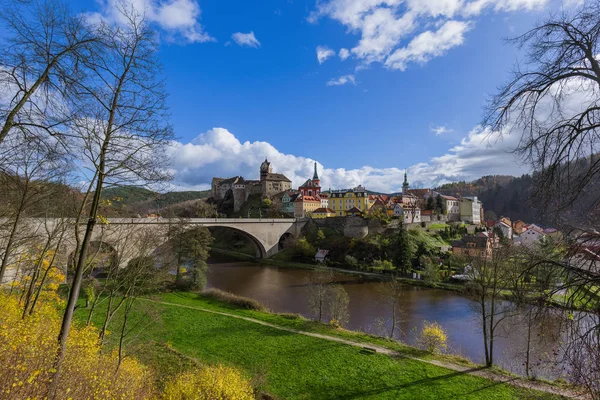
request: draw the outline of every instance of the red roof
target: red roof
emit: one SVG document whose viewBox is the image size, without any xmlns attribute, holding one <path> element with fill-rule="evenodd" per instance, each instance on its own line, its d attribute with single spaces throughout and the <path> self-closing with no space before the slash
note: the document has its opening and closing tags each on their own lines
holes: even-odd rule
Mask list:
<svg viewBox="0 0 600 400">
<path fill-rule="evenodd" d="M 421 215 L 433 215 L 433 210 L 422 210 L 421 213 Z"/>
<path fill-rule="evenodd" d="M 455 201 L 459 200 L 457 198 L 450 196 L 445 195 L 441 195 L 441 197 L 447 200 Z"/>
<path fill-rule="evenodd" d="M 493 220 L 486 220 L 485 223 L 488 228 L 493 228 L 496 224 L 497 221 Z"/>
</svg>

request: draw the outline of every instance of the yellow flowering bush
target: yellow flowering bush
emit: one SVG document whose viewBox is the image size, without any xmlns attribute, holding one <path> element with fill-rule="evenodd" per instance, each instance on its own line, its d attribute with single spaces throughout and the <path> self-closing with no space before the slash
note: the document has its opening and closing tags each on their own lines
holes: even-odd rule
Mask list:
<svg viewBox="0 0 600 400">
<path fill-rule="evenodd" d="M 419 341 L 422 347 L 430 353 L 441 352 L 445 351 L 447 347 L 447 334 L 441 325 L 434 321 L 435 322 L 424 321 L 423 327 L 420 336 Z"/>
<path fill-rule="evenodd" d="M 209 366 L 179 374 L 173 381 L 167 383 L 163 396 L 163 400 L 249 400 L 254 399 L 253 389 L 249 381 L 242 376 L 238 370 L 225 366 L 220 365 L 216 366 Z"/>
<path fill-rule="evenodd" d="M 47 298 L 38 305 L 34 313 L 22 318 L 23 306 L 18 296 L 10 296 L 0 291 L 0 371 L 0 398 L 21 399 L 41 399 L 46 397 L 53 374 L 53 363 L 57 348 L 57 338 L 61 322 L 61 314 L 57 303 Z M 134 359 L 125 358 L 118 369 L 118 358 L 116 353 L 101 354 L 98 342 L 98 331 L 92 327 L 79 328 L 74 326 L 69 334 L 68 348 L 58 386 L 57 399 L 144 399 L 153 396 L 153 380 L 149 370 Z"/>
</svg>

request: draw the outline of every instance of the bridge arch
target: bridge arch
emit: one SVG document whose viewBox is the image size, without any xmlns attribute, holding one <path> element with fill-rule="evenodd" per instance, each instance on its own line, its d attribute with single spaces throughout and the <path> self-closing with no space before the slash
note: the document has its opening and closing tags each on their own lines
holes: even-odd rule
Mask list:
<svg viewBox="0 0 600 400">
<path fill-rule="evenodd" d="M 260 240 L 251 234 L 244 230 L 235 227 L 216 225 L 212 226 L 206 226 L 209 230 L 213 229 L 221 229 L 235 232 L 239 234 L 249 241 L 253 244 L 256 251 L 256 258 L 267 258 L 267 250 L 263 244 Z"/>
</svg>

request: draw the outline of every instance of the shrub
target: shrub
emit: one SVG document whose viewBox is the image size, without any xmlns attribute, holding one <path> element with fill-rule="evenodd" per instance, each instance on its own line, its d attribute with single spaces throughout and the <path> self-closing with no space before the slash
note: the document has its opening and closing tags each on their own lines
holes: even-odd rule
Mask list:
<svg viewBox="0 0 600 400">
<path fill-rule="evenodd" d="M 349 266 L 350 266 L 354 267 L 358 265 L 358 260 L 354 257 L 350 255 L 345 255 L 344 259 L 346 264 Z"/>
<path fill-rule="evenodd" d="M 391 271 L 396 269 L 392 262 L 388 260 L 375 260 L 372 265 L 373 270 L 387 270 Z"/>
<path fill-rule="evenodd" d="M 237 307 L 247 309 L 261 311 L 267 311 L 267 308 L 262 304 L 256 300 L 236 295 L 228 292 L 213 288 L 205 290 L 201 293 L 205 297 L 217 300 Z"/>
<path fill-rule="evenodd" d="M 57 338 L 62 319 L 59 309 L 59 302 L 48 298 L 38 304 L 34 313 L 22 318 L 23 305 L 19 301 L 18 296 L 9 296 L 0 292 L 0 372 L 0 398 L 22 399 L 29 398 L 45 398 L 53 375 L 53 363 L 57 349 Z M 154 393 L 152 377 L 148 369 L 132 358 L 124 358 L 118 369 L 118 355 L 112 352 L 100 354 L 97 329 L 89 326 L 82 328 L 73 325 L 68 339 L 67 350 L 58 384 L 57 398 L 64 399 L 142 399 L 151 398 Z"/>
<path fill-rule="evenodd" d="M 445 331 L 442 326 L 435 322 L 424 321 L 423 327 L 420 334 L 419 342 L 423 349 L 431 353 L 442 352 L 447 348 L 447 335 Z"/>
<path fill-rule="evenodd" d="M 205 367 L 179 374 L 174 380 L 166 384 L 163 398 L 166 400 L 185 400 L 189 399 L 200 400 L 250 400 L 254 399 L 254 395 L 252 387 L 249 381 L 242 376 L 238 370 L 220 365 L 217 366 Z"/>
</svg>

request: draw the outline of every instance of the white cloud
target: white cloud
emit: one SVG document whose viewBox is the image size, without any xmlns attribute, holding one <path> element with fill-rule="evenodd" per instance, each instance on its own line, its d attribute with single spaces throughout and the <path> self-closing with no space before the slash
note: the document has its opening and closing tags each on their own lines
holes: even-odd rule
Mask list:
<svg viewBox="0 0 600 400">
<path fill-rule="evenodd" d="M 508 12 L 537 9 L 546 5 L 549 0 L 324 0 L 317 3 L 317 8 L 309 15 L 308 22 L 315 22 L 320 18 L 326 17 L 336 20 L 345 26 L 349 34 L 361 37 L 350 51 L 359 61 L 359 68 L 369 63 L 380 62 L 390 68 L 404 69 L 410 61 L 426 62 L 432 58 L 443 55 L 446 51 L 464 42 L 464 34 L 471 25 L 472 20 L 488 9 L 492 12 Z M 442 27 L 437 31 L 431 30 L 431 26 Z M 340 53 L 340 58 L 345 59 L 348 53 Z M 402 47 L 404 41 L 411 42 Z"/>
<path fill-rule="evenodd" d="M 451 48 L 460 45 L 464 42 L 464 33 L 470 29 L 470 24 L 465 22 L 451 20 L 446 22 L 436 31 L 426 31 L 415 37 L 411 41 L 406 47 L 395 50 L 385 61 L 386 66 L 393 69 L 405 70 L 408 63 L 415 62 L 423 64 L 430 60 L 431 58 L 443 55 Z"/>
<path fill-rule="evenodd" d="M 242 143 L 230 132 L 224 128 L 214 128 L 198 136 L 191 143 L 183 144 L 176 141 L 169 151 L 173 161 L 174 185 L 179 188 L 191 188 L 204 189 L 209 188 L 212 177 L 227 177 L 242 175 L 248 179 L 258 179 L 259 166 L 266 157 L 272 162 L 274 171 L 282 173 L 292 180 L 293 187 L 297 187 L 313 174 L 313 159 L 282 153 L 269 143 L 260 141 Z M 513 154 L 509 152 L 518 142 L 518 137 L 505 133 L 501 142 L 499 134 L 476 128 L 456 146 L 448 150 L 446 154 L 409 167 L 408 176 L 412 187 L 431 187 L 451 181 L 475 179 L 483 175 L 496 174 L 507 174 L 520 175 L 528 170 L 516 162 Z M 352 169 L 336 168 L 330 165 L 326 166 L 317 161 L 319 174 L 324 188 L 347 188 L 362 184 L 372 191 L 393 192 L 401 190 L 405 166 L 397 166 L 386 168 L 375 168 L 368 166 Z"/>
<path fill-rule="evenodd" d="M 253 31 L 247 33 L 235 32 L 237 33 L 232 34 L 232 38 L 238 45 L 242 46 L 246 46 L 256 48 L 260 47 L 260 43 L 256 38 Z"/>
<path fill-rule="evenodd" d="M 444 126 L 434 126 L 429 129 L 437 135 L 440 135 L 445 133 L 449 133 L 453 132 L 453 129 L 450 129 Z"/>
<path fill-rule="evenodd" d="M 325 46 L 317 46 L 316 49 L 317 58 L 320 65 L 324 62 L 329 58 L 335 56 L 335 52 L 331 49 Z"/>
<path fill-rule="evenodd" d="M 345 48 L 341 48 L 338 54 L 341 60 L 343 61 L 347 59 L 350 55 L 350 51 L 349 50 Z"/>
<path fill-rule="evenodd" d="M 344 75 L 334 79 L 332 79 L 327 82 L 327 86 L 337 86 L 344 85 L 350 83 L 354 85 L 356 84 L 354 75 Z"/>
<path fill-rule="evenodd" d="M 99 13 L 87 13 L 88 19 L 93 22 L 103 19 L 109 22 L 122 24 L 126 22 L 121 10 L 133 10 L 146 18 L 149 22 L 157 25 L 166 33 L 168 37 L 175 38 L 180 37 L 191 43 L 197 43 L 215 41 L 215 39 L 205 32 L 200 22 L 201 8 L 196 0 L 170 0 L 166 1 L 152 0 L 98 0 L 100 11 Z"/>
</svg>

